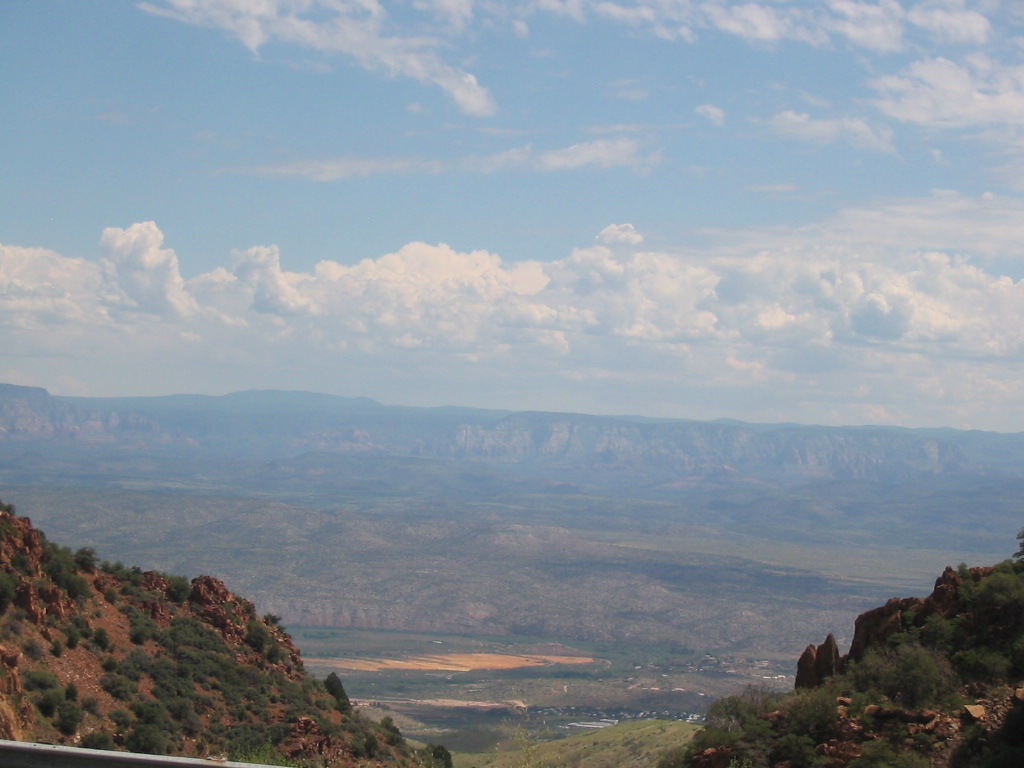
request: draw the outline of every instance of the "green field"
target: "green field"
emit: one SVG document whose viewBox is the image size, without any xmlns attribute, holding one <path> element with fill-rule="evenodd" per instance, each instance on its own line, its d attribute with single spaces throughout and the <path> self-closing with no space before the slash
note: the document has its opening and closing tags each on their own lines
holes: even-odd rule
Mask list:
<svg viewBox="0 0 1024 768">
<path fill-rule="evenodd" d="M 579 730 L 563 738 L 551 740 L 535 738 L 514 726 L 505 741 L 485 752 L 454 752 L 455 768 L 653 768 L 664 751 L 687 743 L 700 728 L 690 723 L 650 719 L 624 723 L 596 730 Z"/>
</svg>

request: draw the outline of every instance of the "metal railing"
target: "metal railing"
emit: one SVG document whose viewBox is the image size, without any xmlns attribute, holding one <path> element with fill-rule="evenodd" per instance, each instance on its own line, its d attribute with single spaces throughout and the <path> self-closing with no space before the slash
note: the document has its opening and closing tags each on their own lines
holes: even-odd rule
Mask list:
<svg viewBox="0 0 1024 768">
<path fill-rule="evenodd" d="M 141 754 L 89 749 L 64 746 L 0 740 L 0 767 L 5 768 L 253 768 L 252 764 L 227 761 Z"/>
</svg>

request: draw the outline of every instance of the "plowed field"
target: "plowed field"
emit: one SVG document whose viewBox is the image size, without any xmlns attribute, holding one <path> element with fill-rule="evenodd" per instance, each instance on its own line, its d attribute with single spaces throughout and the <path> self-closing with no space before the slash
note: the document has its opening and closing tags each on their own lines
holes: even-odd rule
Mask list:
<svg viewBox="0 0 1024 768">
<path fill-rule="evenodd" d="M 579 664 L 590 663 L 594 661 L 593 657 L 577 656 L 530 655 L 511 655 L 491 653 L 452 653 L 448 654 L 433 654 L 396 659 L 312 658 L 306 659 L 307 664 L 341 669 L 367 671 L 396 670 L 404 669 L 409 670 L 468 671 L 483 669 L 510 669 L 541 666 L 553 664 Z"/>
</svg>

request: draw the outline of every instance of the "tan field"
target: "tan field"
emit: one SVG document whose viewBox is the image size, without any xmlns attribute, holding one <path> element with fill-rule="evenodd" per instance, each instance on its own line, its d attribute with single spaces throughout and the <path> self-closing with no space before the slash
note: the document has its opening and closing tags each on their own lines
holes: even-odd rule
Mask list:
<svg viewBox="0 0 1024 768">
<path fill-rule="evenodd" d="M 307 658 L 306 664 L 339 669 L 366 671 L 397 670 L 424 670 L 464 672 L 485 669 L 510 669 L 540 666 L 551 664 L 577 664 L 590 663 L 594 661 L 593 657 L 577 656 L 535 655 L 512 655 L 492 653 L 451 653 L 447 654 L 433 654 L 397 659 Z"/>
</svg>

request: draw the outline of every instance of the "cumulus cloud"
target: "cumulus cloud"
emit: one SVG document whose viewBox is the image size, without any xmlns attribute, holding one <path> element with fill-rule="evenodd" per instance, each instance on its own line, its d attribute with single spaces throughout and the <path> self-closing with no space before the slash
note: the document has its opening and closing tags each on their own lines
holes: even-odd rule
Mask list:
<svg viewBox="0 0 1024 768">
<path fill-rule="evenodd" d="M 942 385 L 961 394 L 948 395 L 947 421 L 974 418 L 954 411 L 965 386 L 959 361 L 972 360 L 974 386 L 988 392 L 1020 378 L 1016 361 L 1024 351 L 1024 281 L 988 266 L 987 257 L 1024 258 L 1024 203 L 999 198 L 971 199 L 946 193 L 928 199 L 879 202 L 874 208 L 851 209 L 812 228 L 750 232 L 718 247 L 697 251 L 644 250 L 644 240 L 631 224 L 609 224 L 592 244 L 552 261 L 507 261 L 487 250 L 461 251 L 444 244 L 410 243 L 391 253 L 353 263 L 325 259 L 307 272 L 286 269 L 287 256 L 271 245 L 236 251 L 231 262 L 184 282 L 158 227 L 150 222 L 105 230 L 99 259 L 80 259 L 32 248 L 0 246 L 0 322 L 8 341 L 0 365 L 28 376 L 45 377 L 46 367 L 23 368 L 27 350 L 63 350 L 72 334 L 108 347 L 103 366 L 154 366 L 165 372 L 242 370 L 256 375 L 313 376 L 322 388 L 334 377 L 357 377 L 374 396 L 392 380 L 411 392 L 418 377 L 446 390 L 469 376 L 483 392 L 533 375 L 546 377 L 545 392 L 558 391 L 558 380 L 593 387 L 628 378 L 631 391 L 667 394 L 682 387 L 694 397 L 736 395 L 746 403 L 784 391 L 803 404 L 815 388 L 830 386 L 830 405 L 853 420 L 868 389 L 885 405 L 889 390 L 929 392 Z M 66 348 L 58 358 L 75 380 L 96 381 L 95 362 L 78 366 Z M 1004 405 L 1023 388 L 1015 383 L 984 407 Z M 988 241 L 973 241 L 972 232 L 988 228 Z M 919 232 L 930 232 L 927 248 L 916 245 Z M 290 386 L 313 386 L 303 378 Z"/>
<path fill-rule="evenodd" d="M 255 247 L 235 253 L 235 264 L 232 271 L 237 280 L 236 285 L 251 293 L 251 308 L 258 313 L 284 316 L 316 313 L 320 310 L 311 294 L 302 288 L 312 280 L 309 276 L 282 271 L 280 263 L 280 254 L 277 246 Z"/>
<path fill-rule="evenodd" d="M 632 224 L 627 223 L 625 224 L 611 224 L 604 228 L 597 236 L 598 241 L 608 244 L 619 244 L 638 245 L 642 243 L 644 239 L 642 234 L 638 232 Z"/>
<path fill-rule="evenodd" d="M 77 323 L 92 325 L 107 322 L 107 312 L 100 302 L 104 281 L 103 270 L 100 264 L 82 259 L 68 258 L 47 249 L 0 245 L 0 327 L 15 328 L 41 327 Z"/>
<path fill-rule="evenodd" d="M 196 304 L 186 289 L 179 268 L 178 258 L 173 250 L 162 248 L 164 236 L 153 221 L 134 224 L 126 229 L 113 227 L 103 230 L 101 245 L 111 264 L 116 285 L 129 305 L 142 311 L 160 315 L 168 314 L 186 317 L 196 311 Z"/>
</svg>

